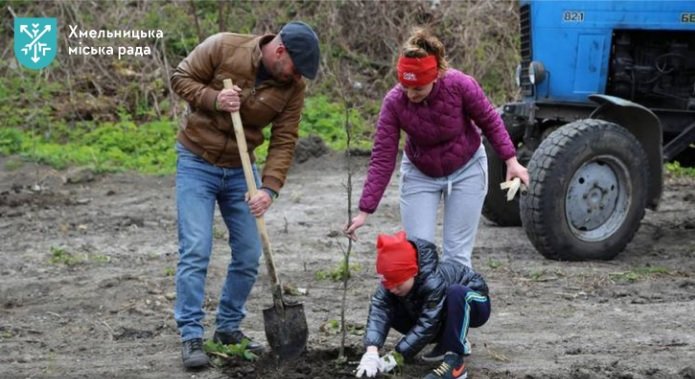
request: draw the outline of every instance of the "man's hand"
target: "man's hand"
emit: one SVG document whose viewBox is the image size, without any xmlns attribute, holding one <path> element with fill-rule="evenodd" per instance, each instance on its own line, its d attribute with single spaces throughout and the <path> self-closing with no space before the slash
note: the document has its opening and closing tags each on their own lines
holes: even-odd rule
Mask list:
<svg viewBox="0 0 695 379">
<path fill-rule="evenodd" d="M 367 351 L 362 357 L 356 373 L 356 377 L 360 378 L 365 374 L 367 378 L 371 378 L 376 376 L 378 372 L 382 371 L 382 362 L 379 356 L 378 352 L 372 351 Z"/>
<path fill-rule="evenodd" d="M 223 111 L 231 113 L 234 112 L 239 111 L 241 105 L 241 101 L 239 95 L 242 89 L 235 85 L 230 89 L 224 89 L 219 92 L 216 101 L 216 109 L 219 111 Z"/>
<path fill-rule="evenodd" d="M 253 197 L 248 200 L 248 204 L 251 212 L 255 217 L 262 217 L 269 208 L 273 201 L 271 197 L 267 192 L 263 190 L 259 190 Z"/>
</svg>

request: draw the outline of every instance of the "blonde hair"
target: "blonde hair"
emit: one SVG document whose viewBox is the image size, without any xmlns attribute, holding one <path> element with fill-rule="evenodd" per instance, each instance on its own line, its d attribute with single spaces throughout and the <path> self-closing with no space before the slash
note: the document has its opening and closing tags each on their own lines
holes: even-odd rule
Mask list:
<svg viewBox="0 0 695 379">
<path fill-rule="evenodd" d="M 444 44 L 433 34 L 427 29 L 420 27 L 415 27 L 402 47 L 402 56 L 410 58 L 420 58 L 431 54 L 436 57 L 438 69 L 440 73 L 445 71 L 448 67 L 448 63 L 445 55 L 446 55 Z"/>
</svg>

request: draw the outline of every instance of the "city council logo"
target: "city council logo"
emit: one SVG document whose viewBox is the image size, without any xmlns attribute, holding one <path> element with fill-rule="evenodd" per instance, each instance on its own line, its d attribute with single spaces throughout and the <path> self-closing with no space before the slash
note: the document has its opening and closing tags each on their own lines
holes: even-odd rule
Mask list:
<svg viewBox="0 0 695 379">
<path fill-rule="evenodd" d="M 14 18 L 14 49 L 15 55 L 20 64 L 30 69 L 37 70 L 41 69 L 49 65 L 54 59 L 56 55 L 57 45 L 57 18 Z"/>
</svg>

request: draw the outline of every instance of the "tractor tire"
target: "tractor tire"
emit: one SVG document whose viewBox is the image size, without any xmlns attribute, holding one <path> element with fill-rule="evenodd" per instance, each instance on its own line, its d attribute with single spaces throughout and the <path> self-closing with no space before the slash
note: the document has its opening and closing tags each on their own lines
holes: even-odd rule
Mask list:
<svg viewBox="0 0 695 379">
<path fill-rule="evenodd" d="M 500 190 L 500 184 L 506 180 L 506 163 L 499 158 L 496 153 L 487 140 L 483 140 L 488 160 L 488 191 L 485 198 L 482 213 L 485 218 L 499 226 L 507 227 L 512 226 L 521 226 L 521 220 L 519 212 L 519 196 L 515 197 L 513 200 L 508 202 L 506 198 L 506 191 Z"/>
<path fill-rule="evenodd" d="M 550 134 L 535 151 L 528 166 L 530 182 L 527 194 L 521 197 L 520 210 L 522 223 L 530 240 L 539 252 L 547 258 L 558 260 L 608 260 L 614 258 L 631 240 L 638 229 L 645 212 L 647 194 L 648 162 L 646 154 L 638 140 L 626 129 L 614 123 L 595 119 L 584 119 L 567 124 Z"/>
</svg>

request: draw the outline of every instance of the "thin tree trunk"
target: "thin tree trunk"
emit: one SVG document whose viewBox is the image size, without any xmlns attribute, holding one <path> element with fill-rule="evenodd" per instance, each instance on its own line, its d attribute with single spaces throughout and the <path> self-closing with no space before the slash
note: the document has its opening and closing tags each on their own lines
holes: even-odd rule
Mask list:
<svg viewBox="0 0 695 379">
<path fill-rule="evenodd" d="M 204 36 L 202 36 L 197 13 L 197 8 L 195 2 L 195 0 L 190 0 L 189 2 L 193 16 L 196 33 L 196 34 L 198 38 L 198 43 L 200 43 L 203 39 L 204 41 Z"/>
<path fill-rule="evenodd" d="M 351 125 L 349 120 L 350 104 L 345 100 L 345 121 L 346 143 L 347 175 L 347 183 L 346 187 L 347 193 L 347 212 L 348 226 L 352 219 L 352 177 L 351 154 Z M 349 260 L 352 247 L 352 239 L 348 238 L 348 246 L 344 256 L 345 272 L 343 279 L 343 289 L 341 311 L 341 327 L 342 333 L 341 344 L 339 352 L 339 359 L 345 359 L 345 348 L 347 329 L 345 319 L 346 297 L 348 286 L 348 281 L 350 278 L 350 264 Z"/>
<path fill-rule="evenodd" d="M 225 10 L 227 3 L 221 0 L 218 4 L 218 32 L 222 32 L 226 31 L 226 14 Z"/>
</svg>

